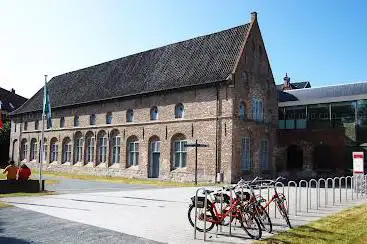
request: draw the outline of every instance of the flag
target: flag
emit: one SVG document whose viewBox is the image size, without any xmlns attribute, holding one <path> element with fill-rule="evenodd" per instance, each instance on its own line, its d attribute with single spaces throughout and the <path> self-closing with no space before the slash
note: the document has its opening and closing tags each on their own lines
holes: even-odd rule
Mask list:
<svg viewBox="0 0 367 244">
<path fill-rule="evenodd" d="M 45 80 L 44 95 L 43 112 L 47 119 L 47 128 L 52 128 L 52 124 L 51 107 L 49 94 L 47 88 L 47 83 Z"/>
</svg>

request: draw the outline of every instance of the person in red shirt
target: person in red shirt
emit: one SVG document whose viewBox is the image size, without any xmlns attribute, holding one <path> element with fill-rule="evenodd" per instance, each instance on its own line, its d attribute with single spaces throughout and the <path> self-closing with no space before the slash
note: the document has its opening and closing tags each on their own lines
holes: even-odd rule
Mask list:
<svg viewBox="0 0 367 244">
<path fill-rule="evenodd" d="M 22 165 L 18 171 L 18 180 L 28 180 L 30 175 L 31 175 L 31 171 L 30 168 L 29 168 L 24 164 L 22 164 Z"/>
</svg>

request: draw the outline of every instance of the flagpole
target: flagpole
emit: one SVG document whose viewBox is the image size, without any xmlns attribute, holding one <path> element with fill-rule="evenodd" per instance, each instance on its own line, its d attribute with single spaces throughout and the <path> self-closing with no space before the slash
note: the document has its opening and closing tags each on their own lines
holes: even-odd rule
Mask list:
<svg viewBox="0 0 367 244">
<path fill-rule="evenodd" d="M 42 165 L 45 160 L 45 154 L 44 149 L 45 151 L 44 144 L 44 126 L 45 110 L 46 92 L 47 79 L 47 75 L 45 75 L 44 95 L 43 103 L 42 116 L 42 124 L 41 141 L 41 146 L 40 144 L 41 152 L 41 158 L 39 166 L 39 183 L 40 191 L 42 191 Z"/>
</svg>

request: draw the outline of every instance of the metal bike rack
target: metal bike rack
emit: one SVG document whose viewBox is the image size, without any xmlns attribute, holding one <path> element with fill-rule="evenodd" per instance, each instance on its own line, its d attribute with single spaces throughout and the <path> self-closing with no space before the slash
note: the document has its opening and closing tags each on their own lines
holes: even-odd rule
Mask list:
<svg viewBox="0 0 367 244">
<path fill-rule="evenodd" d="M 329 181 L 331 181 L 333 187 L 334 185 L 334 183 L 332 178 L 327 178 L 326 180 L 325 195 L 326 193 L 325 197 L 326 195 L 325 200 L 325 206 L 327 206 L 328 202 L 328 196 L 329 190 L 328 192 L 329 188 Z"/>
<path fill-rule="evenodd" d="M 289 215 L 290 203 L 290 187 L 293 185 L 295 188 L 295 217 L 297 214 L 297 188 L 298 190 L 297 183 L 294 181 L 289 181 L 287 185 L 288 191 L 288 197 L 289 201 L 288 208 L 288 213 Z"/>
<path fill-rule="evenodd" d="M 353 199 L 353 187 L 352 183 L 353 179 L 352 176 L 347 176 L 345 177 L 346 193 L 346 201 L 348 201 L 348 183 L 348 179 L 350 179 L 350 187 L 349 189 L 351 189 L 352 195 L 352 201 Z"/>
<path fill-rule="evenodd" d="M 321 198 L 320 196 L 321 182 L 324 182 L 324 191 L 325 195 L 324 200 L 325 198 L 324 204 L 326 207 L 327 197 L 327 182 L 324 178 L 320 178 L 319 180 L 318 178 L 318 187 L 319 185 L 318 194 L 318 200 L 319 200 L 318 204 L 318 208 L 321 207 Z"/>
<path fill-rule="evenodd" d="M 315 184 L 316 198 L 316 207 L 318 210 L 319 206 L 319 185 L 317 180 L 316 179 L 312 179 L 310 180 L 309 181 L 310 197 L 309 196 L 310 204 L 310 209 L 312 209 L 312 182 L 316 183 Z"/>
<path fill-rule="evenodd" d="M 336 189 L 335 183 L 338 179 L 339 181 L 339 177 L 334 177 L 333 180 L 333 205 L 335 205 L 335 187 Z"/>
<path fill-rule="evenodd" d="M 299 183 L 298 187 L 300 188 L 299 194 L 299 198 L 300 202 L 299 207 L 300 212 L 302 212 L 302 199 L 301 201 L 302 197 L 302 183 L 305 183 L 306 189 L 306 208 L 308 213 L 308 182 L 305 180 L 300 180 Z"/>
<path fill-rule="evenodd" d="M 204 227 L 203 231 L 204 235 L 204 241 L 206 241 L 206 221 L 207 203 L 207 189 L 205 188 L 198 188 L 195 195 L 195 215 L 194 232 L 194 239 L 198 238 L 197 237 L 197 233 L 196 235 L 197 229 L 197 210 L 198 196 L 198 192 L 203 189 L 205 197 L 204 204 Z"/>
<path fill-rule="evenodd" d="M 339 180 L 339 203 L 343 202 L 342 201 L 342 193 L 341 189 L 343 188 L 341 188 L 342 184 L 342 180 L 344 179 L 345 188 L 345 192 L 347 189 L 346 178 L 344 177 L 340 177 Z"/>
</svg>

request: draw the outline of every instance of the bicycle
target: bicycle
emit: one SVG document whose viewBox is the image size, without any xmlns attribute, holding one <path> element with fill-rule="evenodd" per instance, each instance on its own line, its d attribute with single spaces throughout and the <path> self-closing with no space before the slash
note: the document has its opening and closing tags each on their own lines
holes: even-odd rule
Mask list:
<svg viewBox="0 0 367 244">
<path fill-rule="evenodd" d="M 287 199 L 283 193 L 278 193 L 275 184 L 281 180 L 286 179 L 282 177 L 279 177 L 275 180 L 265 180 L 261 182 L 268 182 L 268 184 L 261 184 L 264 186 L 271 186 L 271 184 L 274 188 L 274 192 L 275 192 L 271 199 L 267 202 L 266 201 L 263 197 L 259 196 L 257 196 L 258 201 L 266 204 L 262 207 L 265 209 L 273 202 L 274 202 L 283 218 L 284 218 L 289 228 L 292 228 L 288 215 Z"/>
<path fill-rule="evenodd" d="M 232 198 L 234 200 L 227 207 L 225 211 L 219 211 L 216 205 L 218 194 L 224 196 L 221 191 L 211 191 L 207 190 L 207 194 L 210 199 L 207 199 L 207 212 L 203 214 L 204 210 L 205 197 L 200 196 L 197 200 L 197 210 L 201 212 L 193 218 L 197 218 L 197 220 L 202 221 L 206 218 L 206 222 L 210 224 L 205 230 L 206 232 L 211 230 L 215 225 L 223 225 L 225 219 L 229 216 L 232 220 L 237 219 L 239 222 L 242 228 L 247 234 L 251 238 L 257 240 L 261 238 L 262 234 L 262 230 L 259 222 L 257 218 L 253 218 L 249 210 L 242 203 L 245 199 L 241 198 L 240 194 L 236 193 L 236 197 Z M 188 218 L 191 225 L 195 228 L 195 225 L 191 215 L 193 211 L 195 216 L 195 197 L 190 198 L 192 202 L 189 207 L 188 214 Z M 203 232 L 205 228 L 198 227 L 198 224 L 196 227 L 197 231 Z"/>
</svg>

